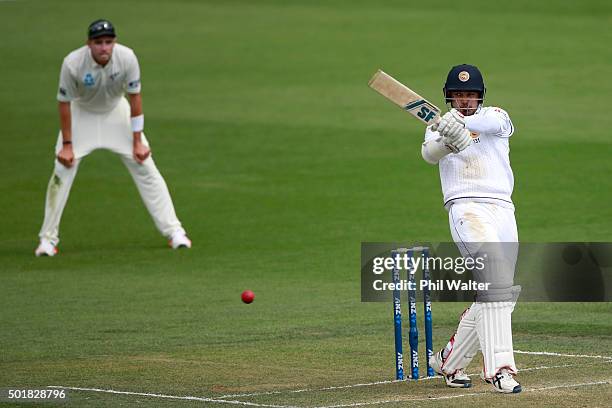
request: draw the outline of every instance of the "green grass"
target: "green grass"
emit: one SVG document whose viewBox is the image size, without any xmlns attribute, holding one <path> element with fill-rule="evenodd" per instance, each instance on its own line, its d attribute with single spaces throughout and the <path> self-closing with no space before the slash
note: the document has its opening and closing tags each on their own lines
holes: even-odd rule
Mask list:
<svg viewBox="0 0 612 408">
<path fill-rule="evenodd" d="M 517 129 L 511 144 L 519 234 L 522 241 L 612 241 L 609 117 L 612 6 L 604 1 L 519 1 L 503 6 L 480 0 L 464 6 L 448 1 L 434 3 L 347 1 L 278 2 L 217 1 L 136 2 L 114 1 L 84 5 L 75 1 L 0 1 L 0 23 L 3 28 L 0 98 L 3 118 L 0 199 L 3 216 L 0 243 L 0 387 L 61 385 L 208 397 L 234 393 L 308 389 L 393 379 L 391 305 L 359 303 L 359 250 L 361 241 L 451 240 L 436 168 L 426 165 L 419 156 L 423 127 L 367 88 L 367 80 L 379 66 L 442 106 L 442 81 L 451 65 L 464 62 L 478 65 L 485 75 L 488 103 L 508 110 Z M 170 252 L 154 227 L 124 166 L 110 152 L 96 152 L 83 161 L 62 221 L 60 256 L 50 259 L 33 258 L 58 125 L 55 95 L 62 57 L 83 43 L 86 25 L 102 15 L 116 23 L 120 41 L 135 49 L 141 61 L 146 129 L 158 165 L 170 188 L 178 213 L 195 244 L 191 251 Z M 520 304 L 513 315 L 515 348 L 575 354 L 606 354 L 612 347 L 611 304 Z M 603 405 L 612 395 L 609 363 L 599 360 L 517 354 L 519 368 L 566 365 L 571 367 L 524 371 L 519 380 L 534 392 L 520 395 L 521 405 Z M 236 399 L 263 404 L 315 406 L 459 394 L 437 380 L 415 384 L 393 384 L 337 390 L 263 395 Z M 202 406 L 203 402 L 74 391 L 70 406 Z M 434 304 L 435 346 L 441 347 L 453 331 L 463 304 Z M 485 393 L 456 400 L 412 401 L 427 406 L 468 401 L 476 406 L 496 405 L 504 399 L 480 385 L 470 392 Z M 537 388 L 608 380 L 608 384 L 547 391 Z M 253 289 L 257 300 L 248 306 L 239 302 L 241 290 Z"/>
</svg>

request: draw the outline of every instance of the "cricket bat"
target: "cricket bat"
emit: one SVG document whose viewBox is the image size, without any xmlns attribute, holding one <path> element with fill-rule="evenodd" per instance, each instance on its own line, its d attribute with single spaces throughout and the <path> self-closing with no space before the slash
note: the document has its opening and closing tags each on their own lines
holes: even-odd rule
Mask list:
<svg viewBox="0 0 612 408">
<path fill-rule="evenodd" d="M 440 120 L 440 109 L 430 102 L 386 73 L 379 69 L 374 75 L 369 82 L 369 86 L 383 96 L 427 125 L 430 125 Z"/>
</svg>

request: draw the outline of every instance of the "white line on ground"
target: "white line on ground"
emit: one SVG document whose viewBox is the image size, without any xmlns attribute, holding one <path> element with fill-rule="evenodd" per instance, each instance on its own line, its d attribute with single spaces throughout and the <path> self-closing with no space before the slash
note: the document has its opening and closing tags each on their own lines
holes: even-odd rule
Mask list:
<svg viewBox="0 0 612 408">
<path fill-rule="evenodd" d="M 405 381 L 411 381 L 409 380 L 387 380 L 385 381 L 378 381 L 374 382 L 353 384 L 336 386 L 332 386 L 320 388 L 310 388 L 291 390 L 281 390 L 267 391 L 248 393 L 227 394 L 216 397 L 219 398 L 227 398 L 246 397 L 267 395 L 300 393 L 324 391 L 353 388 L 398 383 Z M 519 372 L 542 370 L 549 369 L 581 366 L 583 364 L 563 364 L 565 365 L 543 366 L 520 368 Z M 420 378 L 419 381 L 423 381 L 442 378 L 441 376 L 437 375 L 436 376 Z M 480 372 L 476 372 L 468 375 L 471 377 L 480 375 Z"/>
<path fill-rule="evenodd" d="M 549 369 L 560 368 L 575 367 L 583 365 L 581 364 L 563 364 L 565 365 L 547 366 L 539 366 L 535 367 L 523 368 L 519 369 L 519 375 L 521 372 L 530 371 L 542 370 Z"/>
<path fill-rule="evenodd" d="M 563 364 L 565 365 L 545 366 L 530 367 L 524 368 L 519 368 L 519 374 L 526 371 L 530 371 L 543 370 L 549 369 L 560 368 L 575 367 L 587 365 L 591 366 L 593 364 Z M 467 375 L 470 377 L 478 376 L 482 373 L 480 372 L 476 372 Z M 439 376 L 435 378 L 442 378 Z"/>
<path fill-rule="evenodd" d="M 553 356 L 562 357 L 585 358 L 601 359 L 608 360 L 612 359 L 612 356 L 590 355 L 571 354 L 567 354 L 551 352 L 546 352 L 526 351 L 516 350 L 513 352 L 517 354 L 538 355 Z"/>
<path fill-rule="evenodd" d="M 88 388 L 57 386 L 48 386 L 51 388 L 61 388 L 73 390 L 129 395 L 147 396 L 147 397 L 198 401 L 224 403 L 228 404 L 272 408 L 296 408 L 288 406 L 282 405 L 261 404 L 250 402 L 234 400 L 228 400 L 225 398 L 246 397 L 255 396 L 324 391 L 362 387 L 398 383 L 405 381 L 403 380 L 387 380 L 373 382 L 315 388 L 307 389 L 266 391 L 260 392 L 237 394 L 229 394 L 223 395 L 213 398 L 205 397 L 181 396 L 123 391 L 109 390 L 94 388 Z M 337 408 L 348 407 L 406 401 L 424 401 L 429 400 L 458 398 L 466 396 L 478 395 L 482 393 L 469 393 L 449 396 L 407 400 L 393 400 L 373 402 L 356 403 L 347 405 L 337 405 L 318 408 Z M 518 354 L 538 355 L 562 357 L 587 358 L 601 359 L 607 362 L 612 362 L 612 356 L 569 354 L 550 352 L 522 351 L 517 350 L 513 351 Z M 610 382 L 605 381 L 601 382 L 588 383 L 529 389 L 524 391 L 529 392 L 559 388 L 565 388 L 575 386 L 580 386 L 609 384 Z M 520 369 L 520 371 L 529 371 L 578 366 L 582 364 L 563 364 L 565 365 L 547 366 L 540 366 Z M 420 381 L 442 378 L 439 376 L 421 378 Z M 473 373 L 469 376 L 476 376 L 480 373 Z"/>
<path fill-rule="evenodd" d="M 321 391 L 325 391 L 352 388 L 387 384 L 400 383 L 409 380 L 383 380 L 385 381 L 380 381 L 365 383 L 351 384 L 347 385 L 331 386 L 320 388 L 305 389 L 291 390 L 282 390 L 261 392 L 238 394 L 228 394 L 217 397 L 219 398 L 242 397 L 287 393 L 299 393 Z M 432 377 L 424 377 L 419 379 L 419 381 L 424 381 L 443 377 L 437 376 Z"/>
<path fill-rule="evenodd" d="M 162 394 L 122 391 L 106 389 L 77 387 L 57 386 L 49 386 L 49 388 L 57 388 L 80 391 L 107 393 L 113 394 L 142 396 L 154 398 L 159 398 L 181 400 L 187 400 L 249 406 L 272 408 L 300 408 L 300 407 L 284 405 L 262 404 L 243 401 L 201 397 L 187 396 L 175 396 Z M 400 402 L 421 401 L 433 401 L 483 395 L 493 392 L 491 391 L 476 392 L 436 397 L 383 400 L 366 402 L 360 402 L 348 404 L 342 404 L 327 406 L 321 406 L 315 408 L 344 408 Z M 565 388 L 574 388 L 587 386 L 606 385 L 611 385 L 611 380 L 593 382 L 570 384 L 554 386 L 524 389 L 524 392 L 534 392 Z"/>
<path fill-rule="evenodd" d="M 361 402 L 349 404 L 342 404 L 327 406 L 321 406 L 315 408 L 345 408 L 381 404 L 403 402 L 428 401 L 432 401 L 458 398 L 484 395 L 492 393 L 494 391 L 490 391 L 476 392 L 437 397 L 417 398 L 396 399 L 367 402 Z M 533 392 L 544 391 L 563 388 L 573 388 L 589 386 L 606 385 L 611 385 L 610 379 L 606 381 L 602 381 L 585 383 L 570 384 L 555 386 L 525 389 L 523 392 Z"/>
<path fill-rule="evenodd" d="M 390 384 L 398 382 L 402 382 L 404 380 L 384 380 L 386 381 L 381 381 L 366 383 L 353 384 L 349 385 L 333 386 L 315 389 L 308 389 L 286 390 L 282 390 L 262 392 L 249 393 L 241 394 L 227 394 L 218 397 L 220 398 L 241 397 L 250 396 L 254 396 L 275 394 L 288 393 L 298 393 L 318 391 L 322 391 L 340 389 L 357 387 L 379 385 Z"/>
<path fill-rule="evenodd" d="M 135 392 L 113 390 L 109 389 L 89 388 L 79 387 L 57 386 L 53 385 L 47 387 L 52 388 L 56 388 L 79 391 L 95 392 L 104 393 L 126 395 L 145 396 L 145 397 L 169 399 L 180 400 L 187 400 L 207 402 L 222 403 L 238 405 L 273 408 L 298 408 L 294 407 L 281 405 L 263 404 L 234 400 L 227 400 L 214 398 L 187 396 L 175 396 L 162 394 Z"/>
</svg>

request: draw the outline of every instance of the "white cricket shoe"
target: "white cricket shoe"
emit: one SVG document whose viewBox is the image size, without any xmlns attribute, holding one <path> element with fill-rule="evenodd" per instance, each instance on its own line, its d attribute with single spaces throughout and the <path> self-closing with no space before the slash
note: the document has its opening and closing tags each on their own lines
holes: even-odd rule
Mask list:
<svg viewBox="0 0 612 408">
<path fill-rule="evenodd" d="M 191 248 L 192 244 L 190 239 L 189 239 L 184 231 L 178 231 L 173 234 L 173 235 L 169 243 L 172 249 L 187 248 Z"/>
<path fill-rule="evenodd" d="M 512 374 L 506 369 L 501 369 L 493 378 L 489 379 L 485 378 L 484 373 L 485 372 L 481 372 L 480 377 L 487 383 L 492 384 L 495 390 L 501 393 L 520 393 L 522 389 L 521 385 L 514 379 Z"/>
<path fill-rule="evenodd" d="M 35 255 L 36 257 L 47 256 L 51 257 L 57 254 L 58 250 L 56 246 L 54 246 L 51 242 L 46 239 L 41 239 L 39 245 L 36 249 L 35 251 Z"/>
<path fill-rule="evenodd" d="M 470 377 L 462 369 L 456 370 L 454 374 L 446 374 L 442 371 L 442 367 L 444 360 L 442 357 L 442 350 L 433 355 L 429 362 L 434 371 L 445 379 L 447 386 L 454 388 L 468 388 L 472 385 Z"/>
</svg>

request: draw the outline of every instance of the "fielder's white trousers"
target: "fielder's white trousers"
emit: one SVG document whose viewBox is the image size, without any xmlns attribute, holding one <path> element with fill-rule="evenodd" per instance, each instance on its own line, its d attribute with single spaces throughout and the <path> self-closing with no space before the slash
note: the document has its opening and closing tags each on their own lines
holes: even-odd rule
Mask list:
<svg viewBox="0 0 612 408">
<path fill-rule="evenodd" d="M 106 149 L 118 154 L 132 176 L 143 201 L 159 231 L 169 239 L 175 232 L 184 231 L 178 219 L 166 184 L 151 156 L 141 164 L 137 163 L 133 157 L 133 139 L 130 121 L 130 108 L 127 100 L 122 99 L 112 111 L 100 113 L 88 111 L 79 107 L 78 103 L 71 103 L 72 127 L 72 142 L 75 158 L 73 166 L 68 169 L 55 159 L 53 174 L 47 188 L 44 221 L 38 237 L 49 240 L 55 246 L 59 241 L 59 223 L 81 160 L 93 151 L 99 149 Z M 57 155 L 62 147 L 62 135 L 60 130 L 55 150 Z M 143 143 L 148 146 L 148 142 L 143 133 L 142 138 Z"/>
<path fill-rule="evenodd" d="M 457 330 L 443 351 L 445 359 L 443 371 L 449 375 L 460 369 L 465 369 L 480 349 L 483 355 L 483 368 L 486 378 L 492 378 L 501 368 L 506 368 L 513 373 L 517 372 L 513 354 L 511 323 L 511 315 L 516 302 L 474 302 L 462 315 Z M 450 229 L 454 241 L 464 257 L 472 257 L 480 242 L 518 242 L 518 234 L 513 208 L 485 202 L 460 201 L 453 204 L 448 208 Z M 515 265 L 517 253 L 510 254 L 510 258 L 514 257 L 512 267 Z"/>
</svg>

